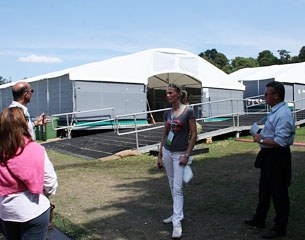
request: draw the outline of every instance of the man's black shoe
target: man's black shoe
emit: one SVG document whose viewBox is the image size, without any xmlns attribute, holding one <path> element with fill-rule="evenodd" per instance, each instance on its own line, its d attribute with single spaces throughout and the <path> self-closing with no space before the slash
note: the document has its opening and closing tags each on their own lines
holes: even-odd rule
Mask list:
<svg viewBox="0 0 305 240">
<path fill-rule="evenodd" d="M 279 232 L 272 229 L 268 229 L 262 236 L 263 239 L 272 239 L 284 236 L 286 235 L 285 232 Z"/>
<path fill-rule="evenodd" d="M 265 223 L 263 222 L 257 222 L 256 220 L 252 219 L 246 219 L 245 218 L 244 223 L 253 227 L 261 228 L 265 228 Z"/>
</svg>

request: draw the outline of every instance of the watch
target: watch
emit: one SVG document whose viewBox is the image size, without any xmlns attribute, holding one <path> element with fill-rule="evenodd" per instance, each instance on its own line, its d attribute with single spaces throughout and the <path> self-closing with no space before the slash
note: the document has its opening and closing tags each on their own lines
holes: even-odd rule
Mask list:
<svg viewBox="0 0 305 240">
<path fill-rule="evenodd" d="M 263 138 L 258 141 L 260 142 L 258 143 L 263 144 L 264 140 Z"/>
</svg>

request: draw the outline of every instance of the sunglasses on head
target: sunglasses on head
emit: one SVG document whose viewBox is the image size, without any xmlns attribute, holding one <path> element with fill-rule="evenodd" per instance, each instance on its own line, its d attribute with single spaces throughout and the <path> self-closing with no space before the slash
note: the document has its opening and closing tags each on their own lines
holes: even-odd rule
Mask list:
<svg viewBox="0 0 305 240">
<path fill-rule="evenodd" d="M 180 92 L 181 91 L 181 87 L 176 84 L 172 83 L 168 85 L 168 87 L 175 88 Z"/>
</svg>

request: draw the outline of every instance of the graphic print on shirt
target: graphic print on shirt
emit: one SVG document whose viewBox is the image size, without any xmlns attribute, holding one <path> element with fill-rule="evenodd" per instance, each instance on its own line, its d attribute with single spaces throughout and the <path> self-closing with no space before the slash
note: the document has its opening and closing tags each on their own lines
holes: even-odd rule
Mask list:
<svg viewBox="0 0 305 240">
<path fill-rule="evenodd" d="M 172 130 L 175 134 L 176 133 L 181 131 L 183 126 L 182 122 L 178 119 L 174 119 L 174 120 L 169 119 L 167 122 L 168 129 Z"/>
</svg>

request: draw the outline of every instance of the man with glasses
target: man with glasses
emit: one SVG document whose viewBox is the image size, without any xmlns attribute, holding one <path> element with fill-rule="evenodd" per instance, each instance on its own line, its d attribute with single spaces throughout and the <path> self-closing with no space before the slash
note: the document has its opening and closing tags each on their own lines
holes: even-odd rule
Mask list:
<svg viewBox="0 0 305 240">
<path fill-rule="evenodd" d="M 293 143 L 295 132 L 295 124 L 292 112 L 284 101 L 285 95 L 285 89 L 283 84 L 279 82 L 274 81 L 267 83 L 265 91 L 265 101 L 272 108 L 267 117 L 264 128 L 253 136 L 254 142 L 259 143 L 261 149 L 257 156 L 255 163 L 255 167 L 260 168 L 259 191 L 259 199 L 256 212 L 252 218 L 244 221 L 247 224 L 254 227 L 265 228 L 265 222 L 272 198 L 276 216 L 274 220 L 274 226 L 263 234 L 261 238 L 270 239 L 285 236 L 288 220 L 290 205 L 289 201 L 288 186 L 290 186 L 291 176 L 291 156 L 290 147 Z"/>
<path fill-rule="evenodd" d="M 34 128 L 39 125 L 43 125 L 46 123 L 45 114 L 43 113 L 34 121 L 33 122 L 26 106 L 30 101 L 33 93 L 34 91 L 31 87 L 29 83 L 25 82 L 18 82 L 12 87 L 13 100 L 9 107 L 18 107 L 22 108 L 27 119 L 29 128 L 29 131 L 34 141 L 36 138 Z"/>
</svg>

